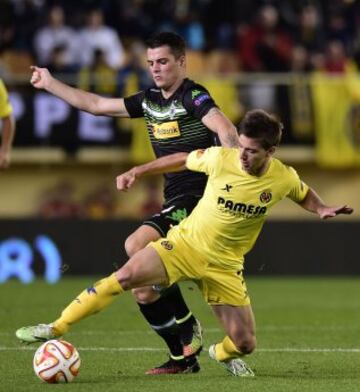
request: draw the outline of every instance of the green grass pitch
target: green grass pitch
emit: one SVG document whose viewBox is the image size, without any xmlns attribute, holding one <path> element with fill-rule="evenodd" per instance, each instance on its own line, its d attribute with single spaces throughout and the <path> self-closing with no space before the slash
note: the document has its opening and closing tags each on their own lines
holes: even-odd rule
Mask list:
<svg viewBox="0 0 360 392">
<path fill-rule="evenodd" d="M 25 346 L 18 343 L 13 333 L 20 326 L 53 320 L 62 308 L 82 290 L 94 281 L 93 277 L 79 278 L 65 278 L 59 284 L 52 286 L 40 281 L 26 286 L 13 281 L 0 285 L 0 391 L 85 391 L 98 392 L 167 391 L 176 392 L 204 391 L 289 392 L 294 391 L 335 392 L 360 391 L 360 278 L 248 278 L 247 282 L 257 321 L 258 351 L 245 359 L 257 375 L 250 380 L 229 376 L 220 365 L 209 359 L 205 349 L 200 358 L 201 372 L 197 374 L 165 376 L 144 376 L 145 370 L 166 360 L 166 351 L 161 341 L 148 327 L 140 315 L 130 294 L 126 293 L 102 313 L 91 317 L 74 326 L 65 338 L 78 348 L 82 361 L 79 375 L 72 384 L 50 385 L 42 383 L 34 374 L 32 368 L 32 357 L 38 345 Z M 223 336 L 220 326 L 192 283 L 185 283 L 181 285 L 189 304 L 204 326 L 205 348 Z"/>
</svg>

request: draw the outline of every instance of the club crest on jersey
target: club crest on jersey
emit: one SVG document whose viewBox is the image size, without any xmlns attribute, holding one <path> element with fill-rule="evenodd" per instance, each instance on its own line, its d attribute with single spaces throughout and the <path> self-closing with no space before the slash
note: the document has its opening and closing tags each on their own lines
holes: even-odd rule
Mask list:
<svg viewBox="0 0 360 392">
<path fill-rule="evenodd" d="M 151 128 L 153 135 L 156 139 L 167 139 L 171 138 L 178 137 L 181 135 L 180 129 L 177 121 L 169 121 L 171 122 L 167 122 L 160 124 L 151 124 Z"/>
<path fill-rule="evenodd" d="M 169 241 L 165 240 L 160 243 L 166 250 L 172 250 L 173 248 L 173 246 Z"/>
<path fill-rule="evenodd" d="M 170 106 L 169 111 L 169 116 L 171 120 L 173 120 L 176 114 L 176 101 L 173 101 Z"/>
<path fill-rule="evenodd" d="M 259 197 L 261 202 L 265 204 L 270 202 L 272 198 L 272 195 L 271 190 L 267 190 L 263 191 L 260 195 L 260 197 Z"/>
</svg>

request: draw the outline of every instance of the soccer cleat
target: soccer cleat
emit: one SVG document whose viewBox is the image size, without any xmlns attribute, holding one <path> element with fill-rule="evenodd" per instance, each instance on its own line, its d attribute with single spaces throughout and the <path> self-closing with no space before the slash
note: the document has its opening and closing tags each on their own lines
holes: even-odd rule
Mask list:
<svg viewBox="0 0 360 392">
<path fill-rule="evenodd" d="M 195 355 L 199 355 L 203 347 L 203 343 L 202 328 L 200 322 L 196 318 L 196 320 L 192 327 L 192 332 L 191 337 L 190 335 L 188 339 L 182 339 L 183 347 L 183 355 L 186 357 L 190 357 Z"/>
<path fill-rule="evenodd" d="M 187 359 L 175 360 L 171 358 L 163 364 L 157 367 L 156 367 L 149 370 L 144 374 L 151 375 L 174 374 L 185 374 L 196 373 L 200 371 L 200 366 L 198 362 L 195 357 Z"/>
<path fill-rule="evenodd" d="M 48 324 L 41 324 L 34 326 L 30 326 L 21 328 L 16 331 L 16 337 L 23 342 L 30 343 L 40 342 L 44 342 L 53 339 L 59 338 L 59 336 L 56 336 L 53 331 L 52 326 Z"/>
<path fill-rule="evenodd" d="M 245 377 L 253 377 L 254 375 L 253 371 L 251 370 L 243 360 L 239 358 L 235 358 L 227 361 L 219 361 L 216 359 L 215 344 L 214 344 L 209 347 L 209 355 L 211 359 L 213 359 L 224 366 L 225 366 L 226 370 L 234 376 Z"/>
</svg>

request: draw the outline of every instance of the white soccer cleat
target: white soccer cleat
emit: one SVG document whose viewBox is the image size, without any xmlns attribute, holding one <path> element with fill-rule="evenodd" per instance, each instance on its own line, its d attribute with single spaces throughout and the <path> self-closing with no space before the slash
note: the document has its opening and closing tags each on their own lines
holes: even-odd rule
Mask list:
<svg viewBox="0 0 360 392">
<path fill-rule="evenodd" d="M 243 377 L 254 377 L 255 375 L 254 373 L 247 365 L 242 359 L 238 358 L 232 359 L 225 362 L 226 361 L 219 361 L 216 359 L 215 344 L 214 344 L 209 347 L 209 355 L 211 359 L 213 359 L 224 366 L 225 366 L 226 370 L 234 376 Z"/>
<path fill-rule="evenodd" d="M 59 338 L 60 337 L 55 335 L 53 330 L 51 324 L 40 324 L 35 326 L 30 326 L 21 328 L 16 331 L 16 337 L 23 342 L 30 343 L 40 342 L 44 342 L 53 339 Z"/>
</svg>

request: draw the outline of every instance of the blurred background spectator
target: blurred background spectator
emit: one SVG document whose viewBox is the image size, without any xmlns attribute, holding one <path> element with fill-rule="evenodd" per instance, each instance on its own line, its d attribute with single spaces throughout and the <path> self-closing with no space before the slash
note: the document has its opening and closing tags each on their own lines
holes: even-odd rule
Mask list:
<svg viewBox="0 0 360 392">
<path fill-rule="evenodd" d="M 101 49 L 94 49 L 94 52 L 92 56 L 92 61 L 89 65 L 84 65 L 79 71 L 78 83 L 78 87 L 84 90 L 93 92 L 98 94 L 105 95 L 113 95 L 116 90 L 116 72 L 114 68 L 110 67 L 106 61 L 105 54 Z"/>
<path fill-rule="evenodd" d="M 295 0 L 291 2 L 280 0 L 228 0 L 225 8 L 222 0 L 89 0 L 81 2 L 72 2 L 64 0 L 2 0 L 0 6 L 0 51 L 26 51 L 33 56 L 39 65 L 48 65 L 55 48 L 61 48 L 64 65 L 74 65 L 89 66 L 93 64 L 95 51 L 102 50 L 107 65 L 118 70 L 126 61 L 127 51 L 133 41 L 143 42 L 152 32 L 162 30 L 171 30 L 183 35 L 190 51 L 201 51 L 225 50 L 237 57 L 238 69 L 248 72 L 276 72 L 287 71 L 290 67 L 292 46 L 303 46 L 311 58 L 313 54 L 324 53 L 328 42 L 341 42 L 347 57 L 351 58 L 358 52 L 359 38 L 360 5 L 358 1 L 350 0 L 311 0 L 303 1 Z"/>
<path fill-rule="evenodd" d="M 244 71 L 271 72 L 281 72 L 286 70 L 289 64 L 292 45 L 292 40 L 289 33 L 281 27 L 280 23 L 278 10 L 272 5 L 264 5 L 259 11 L 253 23 L 240 29 L 237 43 L 238 47 L 238 55 Z"/>
<path fill-rule="evenodd" d="M 115 195 L 115 190 L 107 184 L 99 184 L 87 194 L 83 202 L 84 216 L 91 219 L 100 219 L 113 218 L 115 213 L 116 206 Z"/>
<path fill-rule="evenodd" d="M 62 180 L 53 187 L 44 191 L 40 196 L 40 203 L 38 211 L 39 217 L 46 218 L 78 218 L 84 215 L 83 214 L 81 204 L 75 200 L 74 194 L 75 190 L 73 183 L 67 180 Z"/>
<path fill-rule="evenodd" d="M 104 24 L 104 16 L 101 9 L 91 9 L 86 16 L 86 25 L 80 30 L 78 38 L 78 54 L 81 65 L 89 65 L 94 62 L 94 57 L 97 50 L 99 50 L 103 52 L 105 63 L 110 67 L 117 69 L 123 64 L 125 55 L 123 47 L 117 32 L 112 28 Z"/>
<path fill-rule="evenodd" d="M 144 219 L 153 215 L 157 213 L 162 210 L 162 203 L 161 196 L 159 193 L 159 188 L 157 183 L 152 180 L 147 180 L 144 184 L 144 195 L 145 193 L 144 199 L 139 208 L 138 214 L 141 219 Z"/>
<path fill-rule="evenodd" d="M 37 62 L 39 66 L 48 66 L 52 61 L 53 54 L 61 54 L 62 60 L 62 64 L 65 66 L 71 66 L 77 64 L 77 53 L 79 49 L 77 43 L 77 35 L 73 29 L 65 24 L 65 17 L 63 8 L 57 4 L 49 9 L 47 17 L 47 23 L 36 31 L 34 38 L 34 48 Z"/>
</svg>

